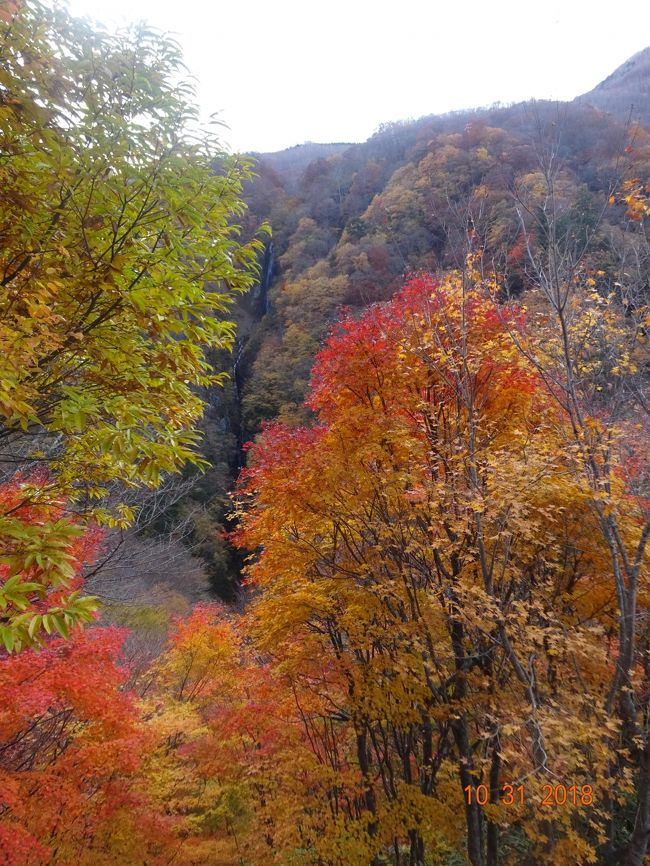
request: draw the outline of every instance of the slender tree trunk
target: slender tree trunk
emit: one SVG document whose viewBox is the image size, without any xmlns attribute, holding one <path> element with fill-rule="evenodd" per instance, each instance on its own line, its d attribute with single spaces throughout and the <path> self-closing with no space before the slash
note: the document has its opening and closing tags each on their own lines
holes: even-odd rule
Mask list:
<svg viewBox="0 0 650 866">
<path fill-rule="evenodd" d="M 483 854 L 483 818 L 482 809 L 477 802 L 475 796 L 467 796 L 465 789 L 469 786 L 475 791 L 476 780 L 472 772 L 473 766 L 472 751 L 467 728 L 466 718 L 464 716 L 452 723 L 452 728 L 460 756 L 459 772 L 465 804 L 467 831 L 467 852 L 471 866 L 486 866 Z"/>
<path fill-rule="evenodd" d="M 361 772 L 364 780 L 364 804 L 366 809 L 374 816 L 376 816 L 377 809 L 375 793 L 369 777 L 369 768 L 370 768 L 366 733 L 358 731 L 356 739 L 357 751 L 357 755 Z M 368 831 L 371 837 L 375 836 L 377 832 L 377 823 L 375 819 L 368 825 Z M 379 858 L 375 855 L 370 866 L 379 866 Z"/>
<path fill-rule="evenodd" d="M 648 739 L 641 755 L 637 786 L 638 805 L 634 829 L 627 850 L 623 866 L 648 866 L 646 857 L 650 840 L 650 739 Z"/>
<path fill-rule="evenodd" d="M 500 791 L 499 784 L 499 778 L 501 763 L 498 750 L 499 746 L 498 738 L 498 734 L 493 738 L 492 749 L 492 755 L 490 771 L 490 803 L 498 803 Z M 488 820 L 486 834 L 486 866 L 498 866 L 498 841 L 499 837 L 498 826 L 495 822 Z"/>
</svg>

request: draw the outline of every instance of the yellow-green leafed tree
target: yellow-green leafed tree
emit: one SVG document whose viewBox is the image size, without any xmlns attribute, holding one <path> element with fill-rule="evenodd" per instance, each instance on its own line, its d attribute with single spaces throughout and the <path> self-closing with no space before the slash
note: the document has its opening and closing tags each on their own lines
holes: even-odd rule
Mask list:
<svg viewBox="0 0 650 866">
<path fill-rule="evenodd" d="M 95 30 L 60 7 L 31 2 L 0 3 L 0 453 L 6 481 L 27 483 L 26 500 L 58 509 L 65 500 L 102 522 L 131 519 L 126 506 L 109 511 L 101 503 L 109 484 L 157 486 L 162 474 L 178 471 L 188 460 L 197 462 L 195 426 L 204 408 L 196 389 L 222 381 L 206 359 L 206 349 L 230 347 L 235 326 L 226 318 L 235 293 L 245 291 L 252 282 L 257 243 L 240 244 L 236 222 L 243 212 L 241 184 L 250 174 L 250 164 L 225 154 L 213 132 L 199 129 L 191 86 L 182 80 L 182 62 L 177 43 L 143 27 L 116 34 Z M 34 558 L 44 544 L 42 528 L 20 519 L 15 504 L 0 513 L 0 557 L 14 576 L 33 584 L 28 593 L 0 593 L 0 611 L 7 629 L 38 598 L 47 594 L 48 566 Z M 48 470 L 33 483 L 35 466 Z M 57 513 L 58 532 L 69 519 Z M 72 621 L 84 612 L 69 606 Z"/>
</svg>

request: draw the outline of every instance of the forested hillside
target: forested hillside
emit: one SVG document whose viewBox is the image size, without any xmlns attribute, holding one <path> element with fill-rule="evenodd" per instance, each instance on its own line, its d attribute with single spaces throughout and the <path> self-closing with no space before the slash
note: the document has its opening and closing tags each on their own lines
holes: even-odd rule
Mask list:
<svg viewBox="0 0 650 866">
<path fill-rule="evenodd" d="M 366 143 L 310 161 L 297 181 L 286 160 L 293 154 L 258 156 L 257 178 L 250 182 L 247 194 L 253 224 L 263 216 L 270 219 L 274 233 L 274 285 L 270 297 L 271 312 L 255 339 L 262 344 L 247 353 L 248 371 L 242 397 L 246 436 L 256 433 L 263 418 L 299 416 L 313 355 L 341 305 L 357 309 L 389 297 L 407 273 L 461 267 L 468 251 L 480 251 L 486 264 L 503 275 L 504 290 L 514 296 L 531 287 L 524 234 L 539 236 L 538 213 L 546 193 L 546 172 L 553 170 L 560 229 L 575 248 L 588 247 L 589 265 L 606 271 L 600 283 L 611 288 L 619 279 L 627 225 L 623 207 L 607 205 L 610 196 L 625 177 L 646 177 L 650 169 L 650 138 L 647 131 L 582 104 L 534 103 L 388 125 Z"/>
<path fill-rule="evenodd" d="M 649 457 L 650 131 L 621 102 L 643 105 L 645 53 L 636 56 L 591 93 L 569 104 L 539 102 L 488 108 L 385 125 L 364 144 L 305 144 L 277 153 L 232 157 L 200 122 L 177 44 L 145 26 L 110 34 L 39 0 L 7 0 L 0 7 L 0 860 L 1 866 L 551 866 L 644 866 L 650 847 L 650 492 Z"/>
</svg>

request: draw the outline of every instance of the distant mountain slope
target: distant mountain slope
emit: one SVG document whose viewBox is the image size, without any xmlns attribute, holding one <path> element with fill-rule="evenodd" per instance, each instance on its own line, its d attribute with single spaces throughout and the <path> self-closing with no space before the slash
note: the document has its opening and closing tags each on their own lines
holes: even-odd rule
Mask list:
<svg viewBox="0 0 650 866">
<path fill-rule="evenodd" d="M 310 163 L 318 159 L 326 158 L 345 150 L 350 147 L 350 143 L 323 143 L 305 142 L 280 151 L 269 153 L 252 153 L 257 158 L 263 157 L 264 161 L 276 171 L 282 173 L 285 180 L 289 186 L 297 182 L 302 173 Z"/>
<path fill-rule="evenodd" d="M 639 120 L 645 127 L 650 126 L 650 46 L 631 57 L 591 91 L 578 97 L 576 101 L 586 103 L 625 119 L 631 114 L 634 120 Z"/>
</svg>

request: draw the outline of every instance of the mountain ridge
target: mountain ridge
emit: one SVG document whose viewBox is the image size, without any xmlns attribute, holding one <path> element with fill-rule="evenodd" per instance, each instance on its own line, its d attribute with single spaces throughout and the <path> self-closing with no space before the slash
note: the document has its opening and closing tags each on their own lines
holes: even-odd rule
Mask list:
<svg viewBox="0 0 650 866">
<path fill-rule="evenodd" d="M 498 101 L 489 105 L 461 108 L 437 114 L 429 114 L 418 117 L 383 123 L 365 142 L 322 142 L 306 141 L 275 151 L 252 150 L 247 153 L 256 158 L 262 158 L 280 173 L 290 165 L 292 170 L 297 166 L 304 168 L 312 161 L 339 153 L 347 148 L 363 145 L 382 133 L 387 128 L 412 125 L 434 119 L 449 121 L 467 116 L 485 115 L 533 104 L 556 104 L 560 105 L 583 104 L 614 115 L 622 120 L 636 120 L 646 127 L 650 125 L 650 45 L 632 55 L 590 90 L 569 100 L 534 99 L 520 102 L 504 103 Z"/>
<path fill-rule="evenodd" d="M 586 103 L 625 120 L 637 121 L 646 126 L 650 125 L 650 45 L 630 57 L 591 90 L 577 97 L 573 102 Z"/>
</svg>

